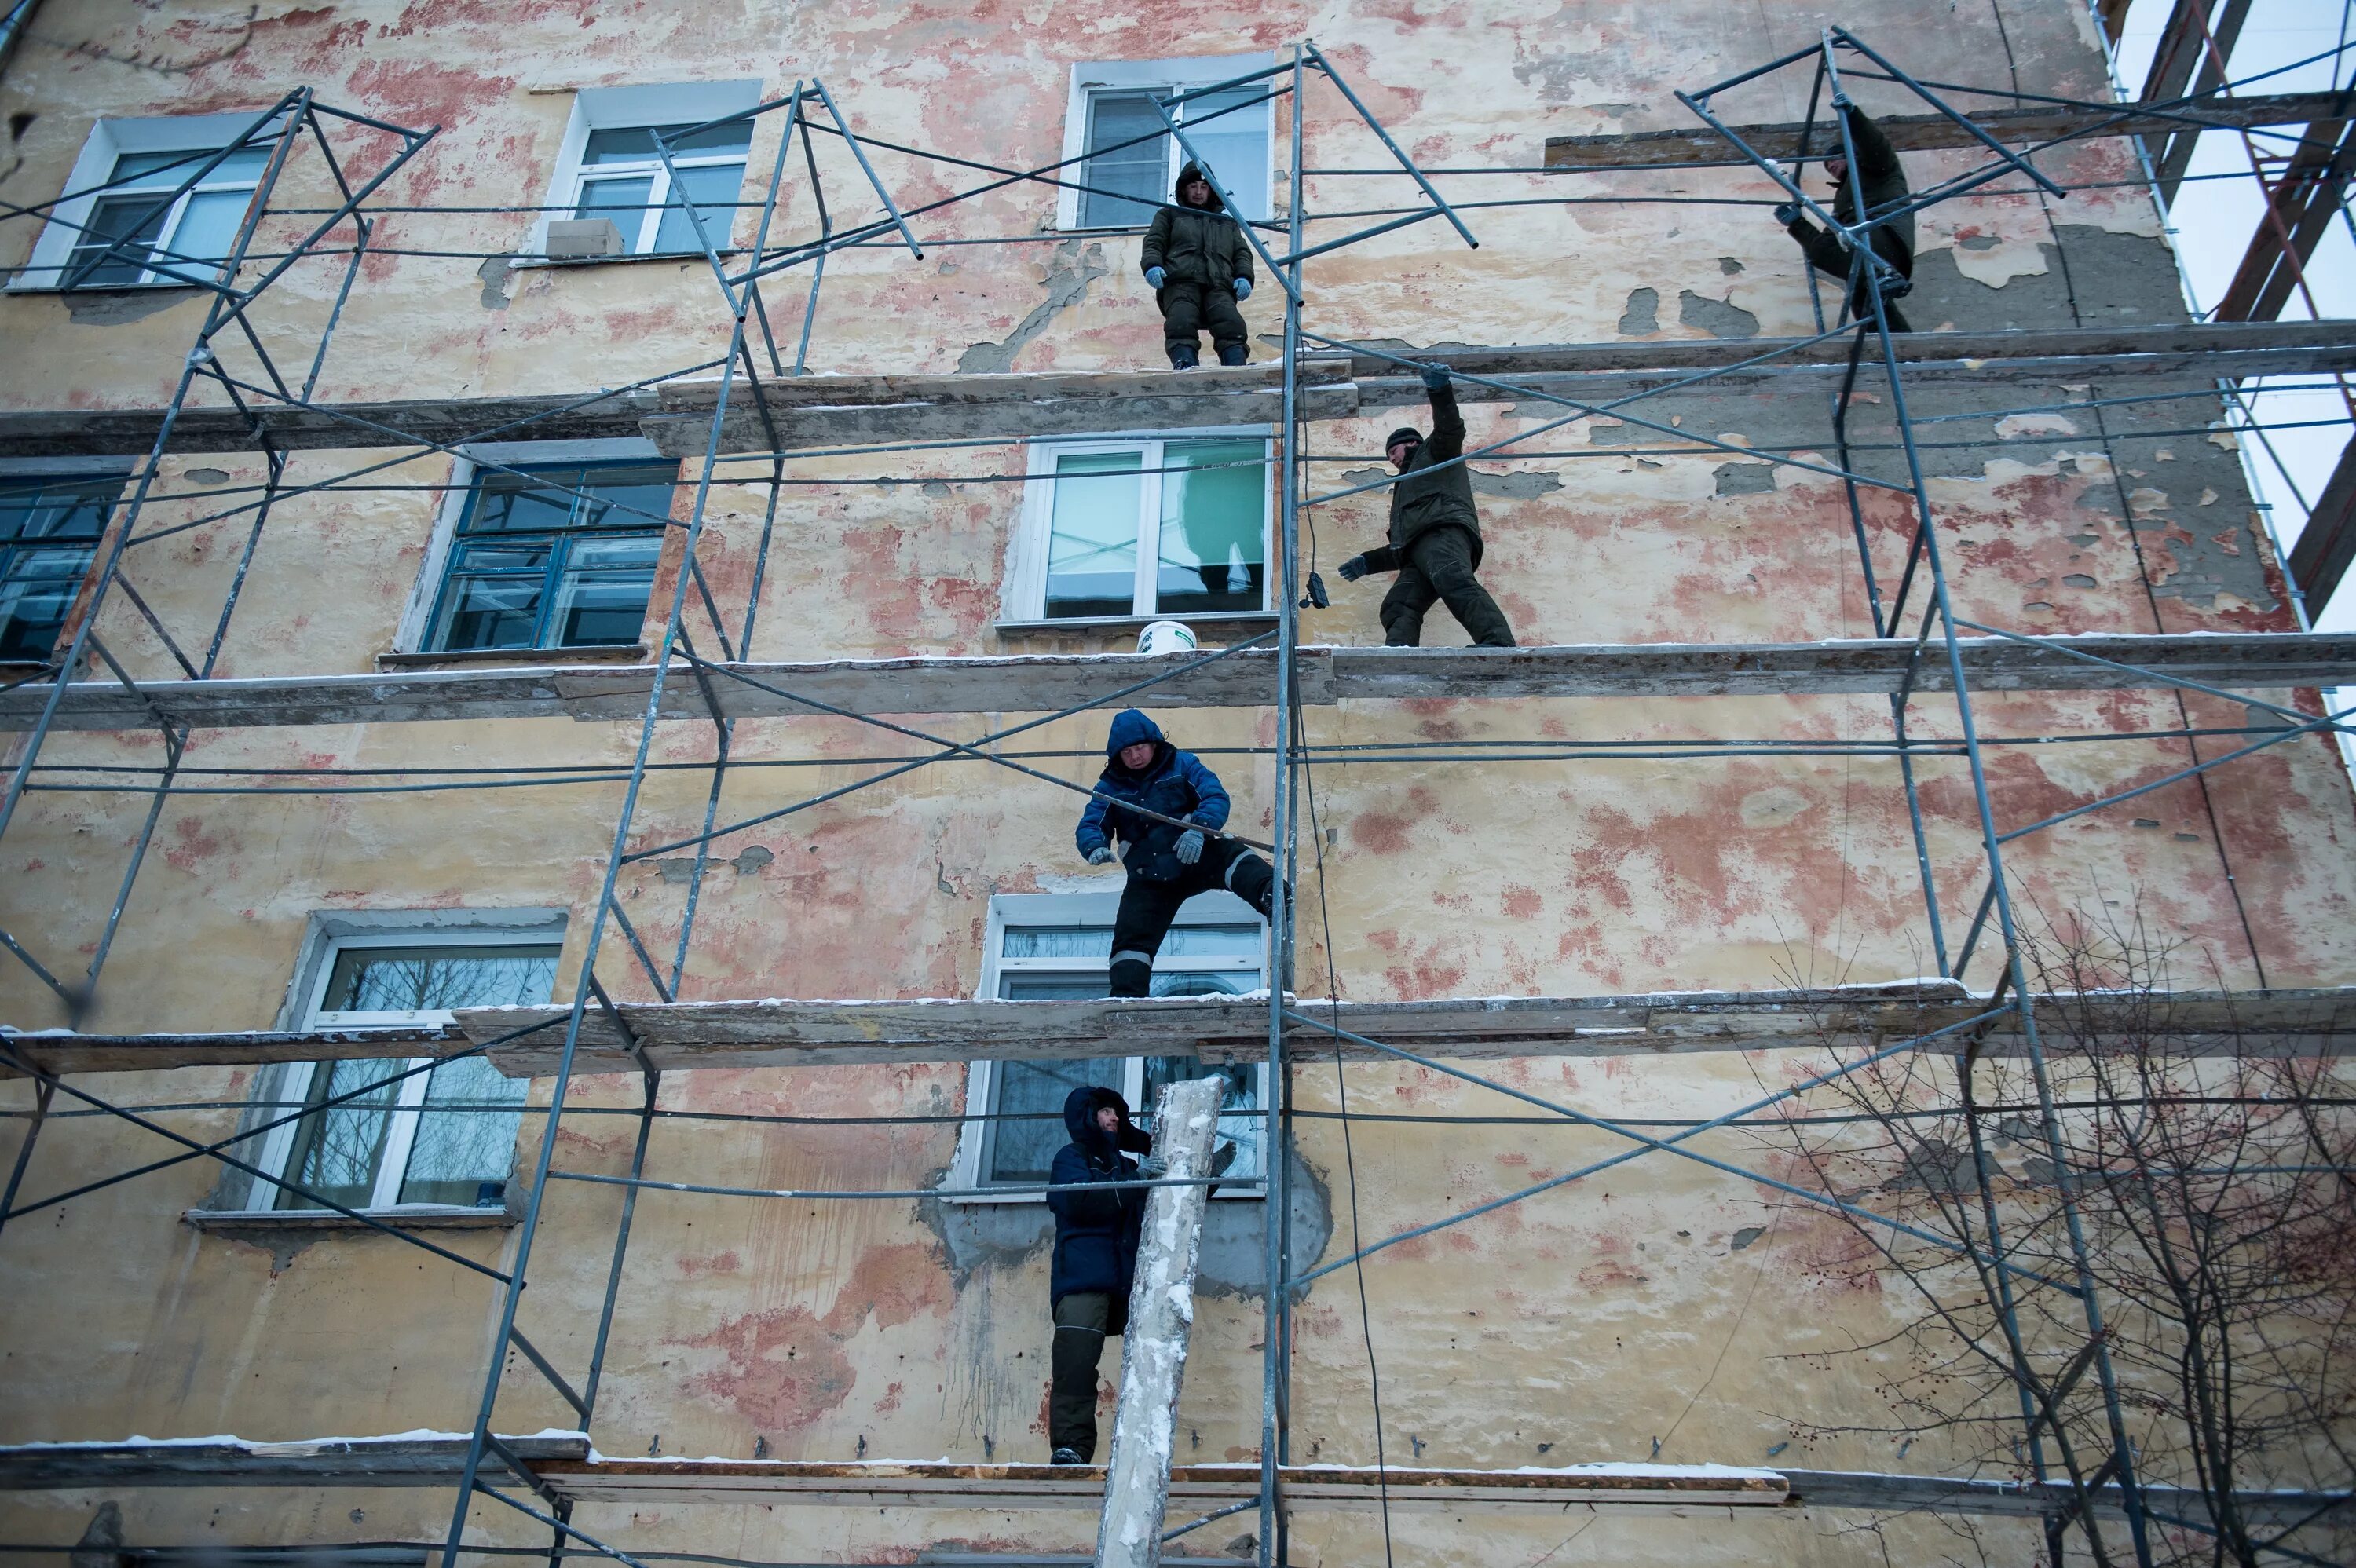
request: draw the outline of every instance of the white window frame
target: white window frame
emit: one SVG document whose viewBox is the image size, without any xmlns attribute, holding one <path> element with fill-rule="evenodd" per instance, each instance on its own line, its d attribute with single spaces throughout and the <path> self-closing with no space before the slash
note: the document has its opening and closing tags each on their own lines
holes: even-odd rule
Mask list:
<svg viewBox="0 0 2356 1568">
<path fill-rule="evenodd" d="M 348 948 L 563 945 L 567 916 L 562 910 L 505 912 L 385 912 L 316 918 L 280 1026 L 293 1031 L 447 1025 L 455 1016 L 446 1009 L 375 1012 L 328 1011 L 321 1008 L 339 954 Z M 472 1215 L 487 1211 L 478 1206 L 399 1201 L 432 1073 L 415 1071 L 400 1083 L 370 1201 L 352 1206 L 364 1213 L 408 1215 Z M 278 1210 L 275 1195 L 301 1129 L 300 1120 L 288 1120 L 268 1131 L 249 1161 L 265 1173 L 249 1178 L 238 1212 L 279 1217 L 334 1211 Z M 287 1115 L 287 1107 L 305 1100 L 319 1061 L 284 1063 L 262 1100 L 276 1102 L 261 1119 L 273 1122 Z M 423 1068 L 436 1059 L 386 1059 L 388 1072 Z"/>
<path fill-rule="evenodd" d="M 546 197 L 519 264 L 544 265 L 549 223 L 573 218 L 587 169 L 582 163 L 591 132 L 679 124 L 696 125 L 754 107 L 761 101 L 762 82 L 756 78 L 710 82 L 655 84 L 583 90 L 576 91 Z M 658 157 L 644 165 L 600 165 L 592 179 L 652 171 L 654 180 L 638 237 L 625 236 L 625 251 L 612 261 L 659 255 L 692 256 L 693 252 L 655 252 L 651 248 L 668 191 L 668 174 Z M 682 167 L 750 161 L 749 149 L 745 156 L 676 155 L 674 161 Z"/>
<path fill-rule="evenodd" d="M 1162 90 L 1163 95 L 1214 85 L 1276 64 L 1272 52 L 1230 56 L 1183 57 L 1157 60 L 1078 63 L 1071 67 L 1063 153 L 1066 170 L 1085 170 L 1088 119 L 1091 98 L 1099 91 Z M 1272 218 L 1279 207 L 1273 100 L 1258 109 L 1266 118 L 1263 140 L 1268 148 L 1266 177 L 1271 212 L 1249 217 Z M 1056 226 L 1059 230 L 1102 231 L 1108 226 L 1084 227 L 1081 223 L 1081 192 L 1067 187 L 1059 190 Z M 1173 186 L 1185 156 L 1175 137 L 1171 139 L 1163 189 Z M 1066 177 L 1086 184 L 1082 174 L 1073 173 Z M 1231 118 L 1241 118 L 1255 112 L 1243 110 Z"/>
<path fill-rule="evenodd" d="M 404 655 L 423 653 L 432 630 L 431 618 L 441 593 L 457 528 L 474 496 L 477 474 L 485 465 L 519 468 L 561 464 L 665 461 L 666 454 L 649 439 L 633 437 L 543 442 L 467 443 L 455 447 L 450 475 L 438 501 L 434 527 L 418 574 L 396 627 L 394 651 Z M 554 650 L 510 650 L 519 657 L 543 657 Z M 575 649 L 573 653 L 594 653 L 595 649 Z"/>
<path fill-rule="evenodd" d="M 100 199 L 126 192 L 104 187 L 120 158 L 128 154 L 216 152 L 235 143 L 258 117 L 256 112 L 147 118 L 101 119 L 94 123 L 64 188 L 69 196 L 55 206 L 27 263 L 6 285 L 11 292 L 59 292 L 65 289 L 71 254 Z M 201 183 L 177 201 L 154 245 L 167 250 L 194 193 L 257 189 L 258 178 L 243 177 Z M 179 276 L 157 276 L 153 269 L 145 269 L 139 283 L 104 285 L 107 289 L 197 286 Z M 252 145 L 262 146 L 267 138 L 284 133 L 283 123 L 259 133 Z M 193 165 L 167 175 L 174 188 L 200 165 Z"/>
<path fill-rule="evenodd" d="M 1070 958 L 1006 959 L 1001 955 L 1006 927 L 1111 927 L 1120 897 L 1118 889 L 1098 892 L 992 895 L 988 911 L 980 997 L 997 997 L 1001 976 L 1024 971 L 1067 972 L 1076 965 Z M 969 1062 L 966 1104 L 971 1115 L 961 1124 L 948 1186 L 968 1193 L 984 1186 L 983 1161 L 992 1124 L 986 1119 L 994 1100 L 998 1062 L 980 1061 Z M 1213 891 L 1187 900 L 1173 926 L 1222 926 L 1262 923 L 1258 912 L 1231 892 Z M 1255 973 L 1264 977 L 1269 968 L 1265 937 L 1258 958 L 1232 955 L 1157 959 L 1156 971 Z M 1136 1113 L 1151 1111 L 1140 1104 L 1145 1056 L 1126 1057 L 1119 1091 Z M 979 1204 L 1045 1203 L 1042 1192 L 1010 1192 L 953 1197 L 947 1201 Z M 1265 1181 L 1254 1179 L 1215 1189 L 1215 1200 L 1264 1200 Z M 1267 1063 L 1255 1066 L 1257 1095 L 1261 1113 L 1269 1105 L 1272 1082 Z M 1263 1148 L 1273 1142 L 1263 1136 Z"/>
<path fill-rule="evenodd" d="M 1267 425 L 1233 426 L 1083 436 L 1029 443 L 1023 500 L 1001 603 L 1001 624 L 1040 629 L 1133 624 L 1141 620 L 1215 621 L 1271 613 L 1276 584 L 1269 566 L 1272 552 L 1273 489 L 1277 463 L 1272 432 Z M 1170 613 L 1138 606 L 1157 590 L 1162 499 L 1163 449 L 1169 443 L 1258 437 L 1263 443 L 1268 483 L 1263 487 L 1261 602 L 1256 608 Z M 1142 452 L 1137 565 L 1130 613 L 1108 617 L 1046 617 L 1044 599 L 1059 458 L 1067 454 L 1139 450 Z"/>
</svg>

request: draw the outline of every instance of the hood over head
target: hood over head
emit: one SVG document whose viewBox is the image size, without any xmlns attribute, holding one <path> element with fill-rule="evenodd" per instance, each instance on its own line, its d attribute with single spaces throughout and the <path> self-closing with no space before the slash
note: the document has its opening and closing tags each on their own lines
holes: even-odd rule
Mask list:
<svg viewBox="0 0 2356 1568">
<path fill-rule="evenodd" d="M 1106 749 L 1108 762 L 1118 767 L 1119 753 L 1129 746 L 1143 741 L 1154 742 L 1158 746 L 1164 742 L 1164 738 L 1157 724 L 1142 711 L 1130 708 L 1118 714 L 1110 725 Z"/>
<path fill-rule="evenodd" d="M 1192 180 L 1203 176 L 1203 171 L 1196 163 L 1189 161 L 1180 170 L 1173 187 L 1173 202 L 1182 207 L 1188 206 L 1183 194 L 1185 186 Z M 1215 187 L 1208 189 L 1208 199 L 1200 210 L 1225 211 L 1224 205 Z M 1207 187 L 1210 184 L 1205 178 L 1205 182 Z"/>
<path fill-rule="evenodd" d="M 1136 1147 L 1144 1135 L 1132 1127 L 1126 1101 L 1119 1092 L 1103 1086 L 1085 1085 L 1071 1090 L 1064 1105 L 1064 1118 L 1073 1141 L 1086 1148 L 1110 1146 L 1115 1148 Z M 1119 1114 L 1119 1131 L 1109 1138 L 1096 1126 L 1096 1111 L 1108 1104 Z"/>
</svg>

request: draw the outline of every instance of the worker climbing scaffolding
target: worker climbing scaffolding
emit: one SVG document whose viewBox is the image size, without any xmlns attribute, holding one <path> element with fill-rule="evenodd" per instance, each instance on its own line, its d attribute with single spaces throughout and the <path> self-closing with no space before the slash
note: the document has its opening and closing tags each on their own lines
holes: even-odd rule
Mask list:
<svg viewBox="0 0 2356 1568">
<path fill-rule="evenodd" d="M 1474 576 L 1483 552 L 1463 451 L 1465 429 L 1446 369 L 1428 367 L 1421 374 L 1434 421 L 1430 438 L 1409 426 L 1394 431 L 1386 441 L 1387 457 L 1400 477 L 1391 487 L 1387 543 L 1343 561 L 1338 571 L 1346 581 L 1386 571 L 1398 573 L 1379 611 L 1388 646 L 1419 646 L 1424 617 L 1434 602 L 1443 603 L 1478 645 L 1512 647 L 1516 643 L 1504 613 Z"/>
<path fill-rule="evenodd" d="M 1826 159 L 1825 167 L 1835 182 L 1829 203 L 1832 215 L 1843 224 L 1860 224 L 1887 218 L 1872 230 L 1872 252 L 1896 272 L 1894 279 L 1869 265 L 1859 267 L 1849 244 L 1840 235 L 1815 227 L 1796 202 L 1781 204 L 1773 211 L 1815 268 L 1851 283 L 1847 310 L 1856 320 L 1870 320 L 1872 291 L 1879 290 L 1890 331 L 1912 330 L 1894 302 L 1910 291 L 1914 261 L 1914 223 L 1912 212 L 1901 212 L 1912 191 L 1896 150 L 1873 120 L 1844 97 L 1836 101 L 1857 154 L 1857 166 L 1838 153 Z"/>
<path fill-rule="evenodd" d="M 1107 744 L 1107 765 L 1076 830 L 1076 848 L 1092 866 L 1111 862 L 1117 842 L 1129 876 L 1114 920 L 1109 993 L 1117 997 L 1150 996 L 1152 963 L 1182 904 L 1196 894 L 1223 888 L 1238 895 L 1265 919 L 1270 918 L 1274 872 L 1269 864 L 1238 840 L 1220 834 L 1231 808 L 1228 795 L 1216 775 L 1192 753 L 1172 747 L 1153 720 L 1139 710 L 1127 709 L 1114 718 Z"/>
</svg>

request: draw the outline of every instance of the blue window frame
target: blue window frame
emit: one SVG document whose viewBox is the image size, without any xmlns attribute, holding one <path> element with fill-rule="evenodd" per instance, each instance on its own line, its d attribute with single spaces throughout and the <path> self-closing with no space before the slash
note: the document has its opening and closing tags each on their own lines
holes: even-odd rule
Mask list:
<svg viewBox="0 0 2356 1568">
<path fill-rule="evenodd" d="M 0 477 L 0 662 L 37 662 L 48 657 L 91 564 L 111 508 L 119 499 L 125 482 L 120 477 Z"/>
<path fill-rule="evenodd" d="M 662 545 L 677 468 L 675 463 L 548 465 L 478 475 L 455 529 L 423 651 L 626 646 L 638 642 Z"/>
</svg>

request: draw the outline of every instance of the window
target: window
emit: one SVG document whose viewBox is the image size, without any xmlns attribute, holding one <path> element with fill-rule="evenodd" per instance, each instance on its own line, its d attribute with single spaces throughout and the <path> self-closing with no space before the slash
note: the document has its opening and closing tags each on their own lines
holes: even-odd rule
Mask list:
<svg viewBox="0 0 2356 1568">
<path fill-rule="evenodd" d="M 539 464 L 516 472 L 478 471 L 466 493 L 448 548 L 423 649 L 432 652 L 629 645 L 638 642 L 665 533 L 677 464 L 637 463 Z"/>
<path fill-rule="evenodd" d="M 1067 192 L 1059 215 L 1059 228 L 1141 227 L 1169 199 L 1186 153 L 1163 129 L 1153 101 L 1268 67 L 1268 56 L 1245 56 L 1076 66 L 1068 116 L 1066 157 L 1084 158 L 1083 191 Z M 1175 103 L 1171 112 L 1231 196 L 1242 219 L 1267 219 L 1270 215 L 1272 107 L 1267 82 L 1256 82 Z"/>
<path fill-rule="evenodd" d="M 356 1210 L 502 1208 L 527 1083 L 503 1077 L 478 1056 L 448 1062 L 272 1130 L 253 1164 L 329 1200 Z M 322 1029 L 444 1023 L 461 1007 L 544 1004 L 550 997 L 561 946 L 560 925 L 534 930 L 381 928 L 327 937 L 316 956 L 297 1028 Z M 374 1060 L 297 1063 L 285 1068 L 271 1101 L 315 1105 L 428 1061 Z M 246 1210 L 313 1211 L 321 1206 L 264 1178 L 254 1179 Z"/>
<path fill-rule="evenodd" d="M 257 137 L 222 156 L 253 123 L 252 115 L 226 115 L 102 121 L 95 126 L 31 261 L 11 286 L 47 289 L 98 289 L 199 285 L 216 282 L 244 221 L 273 150 L 274 133 Z"/>
<path fill-rule="evenodd" d="M 1266 437 L 1257 434 L 1034 444 L 1026 502 L 1025 541 L 1009 608 L 1009 619 L 1058 621 L 1264 612 L 1265 608 L 1269 453 Z"/>
<path fill-rule="evenodd" d="M 0 662 L 38 662 L 48 658 L 91 565 L 111 507 L 119 499 L 124 484 L 121 477 L 15 476 L 0 473 Z"/>
<path fill-rule="evenodd" d="M 757 80 L 583 91 L 578 95 L 547 204 L 549 219 L 612 219 L 627 256 L 701 252 L 691 208 L 700 216 L 715 247 L 728 247 L 744 178 L 752 129 L 749 119 L 714 126 L 669 145 L 679 178 L 674 183 L 653 142 L 654 133 L 675 134 L 723 115 L 755 107 L 760 95 Z M 546 221 L 538 226 L 530 251 L 546 253 Z"/>
<path fill-rule="evenodd" d="M 1220 1072 L 1229 1080 L 1217 1136 L 1238 1149 L 1220 1196 L 1258 1196 L 1267 1070 L 1256 1065 L 1213 1066 L 1192 1057 L 1136 1057 L 1055 1061 L 977 1062 L 969 1070 L 969 1105 L 981 1115 L 966 1125 L 954 1183 L 963 1189 L 1044 1184 L 1055 1153 L 1070 1139 L 1061 1112 L 1071 1089 L 1090 1084 L 1117 1088 L 1149 1131 L 1154 1094 L 1165 1083 Z M 1006 895 L 992 900 L 984 994 L 1007 1000 L 1105 997 L 1117 894 Z M 1237 995 L 1262 986 L 1266 926 L 1241 901 L 1223 892 L 1189 900 L 1155 959 L 1154 996 Z"/>
</svg>

